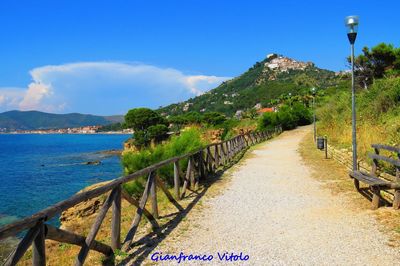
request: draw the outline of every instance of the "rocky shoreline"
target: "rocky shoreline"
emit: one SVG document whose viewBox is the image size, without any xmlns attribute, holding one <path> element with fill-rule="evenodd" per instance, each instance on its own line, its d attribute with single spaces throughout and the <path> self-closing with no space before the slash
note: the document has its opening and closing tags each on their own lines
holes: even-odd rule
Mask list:
<svg viewBox="0 0 400 266">
<path fill-rule="evenodd" d="M 100 154 L 112 156 L 121 156 L 123 152 L 123 150 L 113 149 L 109 150 L 107 150 L 95 152 L 98 154 Z"/>
</svg>

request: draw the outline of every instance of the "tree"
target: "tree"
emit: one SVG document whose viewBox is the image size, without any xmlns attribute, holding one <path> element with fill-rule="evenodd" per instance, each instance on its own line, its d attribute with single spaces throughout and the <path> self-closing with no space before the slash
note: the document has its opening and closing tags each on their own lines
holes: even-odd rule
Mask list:
<svg viewBox="0 0 400 266">
<path fill-rule="evenodd" d="M 219 125 L 225 122 L 226 121 L 226 117 L 222 114 L 217 112 L 208 112 L 203 115 L 203 119 L 207 124 L 215 126 L 215 125 Z"/>
<path fill-rule="evenodd" d="M 168 128 L 167 126 L 168 124 L 166 120 L 156 112 L 150 109 L 146 108 L 137 108 L 129 110 L 125 116 L 126 126 L 129 128 L 133 128 L 135 132 L 134 135 L 135 142 L 135 146 L 139 148 L 146 146 L 150 144 L 153 139 L 157 142 L 161 141 L 167 137 Z"/>
<path fill-rule="evenodd" d="M 147 129 L 148 137 L 149 139 L 154 140 L 157 142 L 159 142 L 167 138 L 168 128 L 166 125 L 162 124 L 159 124 L 151 126 Z"/>
<path fill-rule="evenodd" d="M 161 124 L 167 125 L 167 121 L 156 112 L 150 109 L 146 108 L 136 108 L 128 111 L 128 112 L 125 116 L 126 126 L 135 130 L 133 131 L 140 131 L 147 130 L 147 128 L 154 125 Z"/>
<path fill-rule="evenodd" d="M 196 124 L 201 123 L 202 119 L 203 118 L 201 114 L 197 112 L 192 111 L 183 115 L 184 120 L 189 124 Z"/>
<path fill-rule="evenodd" d="M 364 47 L 362 51 L 363 53 L 355 58 L 354 62 L 355 72 L 357 79 L 357 83 L 366 89 L 370 85 L 373 83 L 374 78 L 380 78 L 384 77 L 389 70 L 391 74 L 398 75 L 400 71 L 400 48 L 396 48 L 390 44 L 381 43 L 370 49 L 368 47 Z M 347 62 L 351 62 L 351 58 L 349 57 Z"/>
</svg>

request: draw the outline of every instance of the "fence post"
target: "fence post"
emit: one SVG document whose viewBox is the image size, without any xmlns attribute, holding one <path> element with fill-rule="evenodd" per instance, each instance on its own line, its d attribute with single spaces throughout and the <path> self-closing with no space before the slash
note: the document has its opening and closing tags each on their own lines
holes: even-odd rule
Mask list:
<svg viewBox="0 0 400 266">
<path fill-rule="evenodd" d="M 228 160 L 230 163 L 232 155 L 231 153 L 232 151 L 231 140 L 228 140 L 226 143 L 227 149 Z"/>
<path fill-rule="evenodd" d="M 393 208 L 396 210 L 400 209 L 400 189 L 396 189 L 394 192 Z M 400 167 L 398 166 L 397 165 L 396 170 L 395 181 L 398 183 L 400 183 Z M 397 156 L 400 160 L 400 153 L 397 153 Z"/>
<path fill-rule="evenodd" d="M 203 173 L 205 178 L 207 178 L 209 173 L 207 167 L 208 163 L 207 159 L 208 160 L 207 150 L 206 149 L 202 149 L 201 152 L 202 167 Z M 205 159 L 204 157 L 205 155 Z"/>
<path fill-rule="evenodd" d="M 225 158 L 223 146 L 223 143 L 218 144 L 220 145 L 219 149 L 220 153 L 220 165 L 222 165 L 222 167 L 225 163 L 224 164 Z"/>
<path fill-rule="evenodd" d="M 219 147 L 218 149 L 219 144 L 216 144 L 215 146 L 215 150 L 214 155 L 215 153 L 214 157 L 215 155 L 215 168 L 216 170 L 219 166 L 220 164 L 219 151 Z"/>
<path fill-rule="evenodd" d="M 174 162 L 174 187 L 175 195 L 177 199 L 180 199 L 180 176 L 179 165 L 179 161 L 175 161 L 177 162 Z"/>
<path fill-rule="evenodd" d="M 35 266 L 44 266 L 46 265 L 45 246 L 45 227 L 43 221 L 40 221 L 39 229 L 38 233 L 33 242 L 32 257 L 32 264 Z"/>
<path fill-rule="evenodd" d="M 324 142 L 325 154 L 325 159 L 328 159 L 328 148 L 327 144 L 328 144 L 327 136 L 324 137 L 325 144 Z"/>
<path fill-rule="evenodd" d="M 154 218 L 158 219 L 159 215 L 158 214 L 157 195 L 156 188 L 156 183 L 155 172 L 152 172 L 153 177 L 151 179 L 150 192 L 150 196 L 152 208 L 152 214 L 154 217 Z"/>
<path fill-rule="evenodd" d="M 213 173 L 213 162 L 211 153 L 211 149 L 209 145 L 207 148 L 207 168 L 209 173 Z"/>
<path fill-rule="evenodd" d="M 196 189 L 197 191 L 197 183 L 195 179 L 195 162 L 193 158 L 194 157 L 189 157 L 189 159 L 191 163 L 190 181 L 190 186 L 192 189 Z"/>
<path fill-rule="evenodd" d="M 112 206 L 112 213 L 111 234 L 111 246 L 113 250 L 120 249 L 121 247 L 120 233 L 121 231 L 121 185 L 116 188 L 116 192 L 114 200 Z"/>
</svg>

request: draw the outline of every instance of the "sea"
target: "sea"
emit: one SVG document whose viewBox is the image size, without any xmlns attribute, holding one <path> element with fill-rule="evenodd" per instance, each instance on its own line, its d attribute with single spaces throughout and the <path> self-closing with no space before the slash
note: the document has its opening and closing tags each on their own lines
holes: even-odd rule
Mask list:
<svg viewBox="0 0 400 266">
<path fill-rule="evenodd" d="M 124 174 L 119 155 L 104 154 L 104 151 L 124 148 L 122 143 L 132 135 L 105 134 L 0 134 L 0 227 L 16 220 L 30 215 L 60 201 L 68 198 L 87 186 L 96 183 L 116 178 Z M 50 222 L 55 225 L 59 223 L 57 217 Z M 85 163 L 99 161 L 98 165 Z"/>
</svg>

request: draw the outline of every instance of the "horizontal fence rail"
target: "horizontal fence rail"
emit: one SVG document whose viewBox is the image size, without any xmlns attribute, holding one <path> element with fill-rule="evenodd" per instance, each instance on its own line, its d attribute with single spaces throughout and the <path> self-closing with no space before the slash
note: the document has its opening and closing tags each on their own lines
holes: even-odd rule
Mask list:
<svg viewBox="0 0 400 266">
<path fill-rule="evenodd" d="M 0 228 L 0 240 L 8 237 L 15 236 L 27 229 L 27 232 L 14 250 L 7 259 L 4 265 L 15 265 L 32 245 L 32 265 L 46 265 L 45 238 L 60 242 L 80 246 L 81 248 L 76 258 L 75 265 L 83 265 L 91 249 L 110 257 L 118 249 L 129 250 L 143 214 L 156 232 L 159 227 L 158 220 L 157 188 L 162 191 L 179 212 L 184 211 L 178 201 L 184 198 L 187 190 L 197 190 L 200 181 L 215 173 L 217 168 L 231 163 L 236 155 L 245 150 L 250 146 L 271 138 L 282 132 L 281 126 L 274 129 L 260 132 L 251 132 L 239 135 L 225 141 L 211 144 L 191 153 L 171 158 L 147 167 L 129 175 L 118 178 L 92 190 L 81 192 L 63 201 L 57 203 L 30 216 L 7 225 Z M 106 194 L 107 198 L 99 210 L 92 226 L 87 235 L 83 236 L 58 228 L 46 223 L 49 219 L 80 203 Z M 121 204 L 122 198 L 137 208 L 136 212 L 130 227 L 123 241 L 121 241 Z M 147 176 L 145 187 L 140 199 L 138 200 L 132 197 L 123 189 L 122 185 L 141 176 Z M 110 208 L 112 213 L 111 224 L 111 243 L 108 245 L 94 240 Z M 157 173 L 160 168 L 173 164 L 174 174 L 174 184 L 172 195 Z M 187 160 L 186 172 L 181 173 L 180 168 L 180 163 Z M 151 211 L 146 209 L 146 203 L 150 200 Z"/>
</svg>

